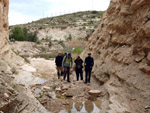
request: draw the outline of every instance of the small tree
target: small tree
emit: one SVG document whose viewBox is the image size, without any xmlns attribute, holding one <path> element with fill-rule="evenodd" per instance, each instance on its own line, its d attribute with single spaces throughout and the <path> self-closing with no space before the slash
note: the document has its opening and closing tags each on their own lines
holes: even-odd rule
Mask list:
<svg viewBox="0 0 150 113">
<path fill-rule="evenodd" d="M 38 38 L 37 37 L 37 32 L 31 32 L 27 34 L 28 41 L 35 42 L 36 42 Z"/>
<path fill-rule="evenodd" d="M 23 29 L 19 27 L 15 27 L 11 32 L 12 32 L 11 35 L 11 39 L 14 39 L 18 41 L 27 41 L 27 38 L 24 34 L 24 33 Z"/>
<path fill-rule="evenodd" d="M 37 32 L 36 31 L 34 32 L 28 32 L 27 28 L 15 27 L 14 28 L 11 32 L 9 37 L 10 37 L 11 40 L 22 41 L 27 41 L 36 42 L 38 38 L 37 37 Z"/>
</svg>

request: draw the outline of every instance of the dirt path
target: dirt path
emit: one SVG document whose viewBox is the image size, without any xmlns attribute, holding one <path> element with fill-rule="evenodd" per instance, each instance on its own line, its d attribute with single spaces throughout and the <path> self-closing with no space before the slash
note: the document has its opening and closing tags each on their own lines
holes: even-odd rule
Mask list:
<svg viewBox="0 0 150 113">
<path fill-rule="evenodd" d="M 56 113 L 105 113 L 109 102 L 108 101 L 108 96 L 104 87 L 100 85 L 99 84 L 94 78 L 93 76 L 91 79 L 91 83 L 89 84 L 85 84 L 84 81 L 76 81 L 76 76 L 74 71 L 71 73 L 70 78 L 71 82 L 68 83 L 66 80 L 63 80 L 63 76 L 59 79 L 58 80 L 56 72 L 57 73 L 54 60 L 53 59 L 49 60 L 47 60 L 40 58 L 34 59 L 36 58 L 30 58 L 30 64 L 26 64 L 19 68 L 18 73 L 14 75 L 16 82 L 20 85 L 26 87 L 21 87 L 23 93 L 20 96 L 20 98 L 23 98 L 24 93 L 29 99 L 28 103 L 29 103 L 28 109 L 24 109 L 27 111 L 32 111 L 32 107 L 33 108 L 35 109 L 34 113 L 45 113 L 49 112 Z M 88 92 L 92 90 L 95 90 L 99 92 L 98 96 L 92 93 L 92 95 Z M 23 111 L 22 111 L 22 113 L 27 113 Z M 46 109 L 48 110 L 47 112 Z"/>
<path fill-rule="evenodd" d="M 106 91 L 103 87 L 98 84 L 98 83 L 94 78 L 93 76 L 91 79 L 91 83 L 89 84 L 85 84 L 84 81 L 76 81 L 76 76 L 74 71 L 70 76 L 70 78 L 71 82 L 69 84 L 68 82 L 63 80 L 63 76 L 59 79 L 57 79 L 55 63 L 54 64 L 54 60 L 34 59 L 30 59 L 31 64 L 36 70 L 36 72 L 33 72 L 33 74 L 44 79 L 45 80 L 43 83 L 39 84 L 32 85 L 32 91 L 34 95 L 44 107 L 53 113 L 105 113 L 106 106 L 108 102 L 106 100 L 107 96 Z M 97 97 L 93 96 L 95 95 L 90 95 L 89 92 L 91 90 L 98 90 L 100 91 L 100 95 Z"/>
</svg>

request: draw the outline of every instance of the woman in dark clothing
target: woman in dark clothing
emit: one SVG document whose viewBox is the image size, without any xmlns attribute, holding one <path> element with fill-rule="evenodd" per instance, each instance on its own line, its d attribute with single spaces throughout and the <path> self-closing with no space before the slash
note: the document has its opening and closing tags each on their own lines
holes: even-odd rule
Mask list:
<svg viewBox="0 0 150 113">
<path fill-rule="evenodd" d="M 77 81 L 79 80 L 79 75 L 82 81 L 83 79 L 83 70 L 82 72 L 83 64 L 82 66 L 83 61 L 80 57 L 79 55 L 76 60 L 73 62 L 76 64 L 75 69 L 76 73 Z"/>
</svg>

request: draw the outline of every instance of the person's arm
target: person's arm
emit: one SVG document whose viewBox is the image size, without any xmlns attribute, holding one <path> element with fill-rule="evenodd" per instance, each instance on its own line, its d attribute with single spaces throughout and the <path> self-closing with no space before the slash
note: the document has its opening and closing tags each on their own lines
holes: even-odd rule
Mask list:
<svg viewBox="0 0 150 113">
<path fill-rule="evenodd" d="M 84 65 L 85 66 L 86 66 L 87 58 L 85 58 Z"/>
<path fill-rule="evenodd" d="M 76 63 L 76 60 L 73 62 Z"/>
<path fill-rule="evenodd" d="M 83 60 L 81 58 L 81 63 L 83 63 Z"/>
<path fill-rule="evenodd" d="M 55 65 L 57 62 L 57 55 L 55 59 Z"/>
<path fill-rule="evenodd" d="M 94 65 L 94 59 L 92 57 L 92 68 Z"/>
<path fill-rule="evenodd" d="M 66 57 L 65 55 L 62 62 L 62 66 L 64 66 L 64 62 L 65 62 Z"/>
<path fill-rule="evenodd" d="M 73 64 L 73 62 L 72 57 L 71 59 L 71 68 Z"/>
<path fill-rule="evenodd" d="M 83 60 L 81 58 L 81 68 L 83 68 Z"/>
</svg>

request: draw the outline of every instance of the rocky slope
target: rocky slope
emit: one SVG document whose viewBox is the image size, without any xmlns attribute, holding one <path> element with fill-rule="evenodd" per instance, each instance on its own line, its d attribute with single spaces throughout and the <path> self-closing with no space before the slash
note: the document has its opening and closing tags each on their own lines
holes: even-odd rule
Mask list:
<svg viewBox="0 0 150 113">
<path fill-rule="evenodd" d="M 9 0 L 2 0 L 0 3 L 0 11 L 1 9 L 0 16 L 0 64 L 1 66 L 0 71 L 9 72 L 10 72 L 10 71 L 11 68 L 15 68 L 17 65 L 22 64 L 22 59 L 16 56 L 15 55 L 11 50 L 8 42 L 8 33 L 9 35 L 8 26 L 8 12 Z"/>
<path fill-rule="evenodd" d="M 150 0 L 111 0 L 110 6 L 107 11 L 106 11 L 100 24 L 96 30 L 89 39 L 88 46 L 84 52 L 83 51 L 83 56 L 89 52 L 91 52 L 95 60 L 95 64 L 93 72 L 95 76 L 106 88 L 109 95 L 109 99 L 108 112 L 111 113 L 145 113 L 145 107 L 150 105 L 150 46 Z"/>
<path fill-rule="evenodd" d="M 15 77 L 11 76 L 14 74 L 18 74 L 16 70 L 20 69 L 21 71 L 21 67 L 24 63 L 24 60 L 20 57 L 13 53 L 9 45 L 8 34 L 9 34 L 8 27 L 8 14 L 9 0 L 1 0 L 0 3 L 0 113 L 21 113 L 34 112 L 39 113 L 43 112 L 46 113 L 48 112 L 37 100 L 32 94 L 29 88 L 26 87 L 26 84 L 20 85 L 16 83 Z M 27 74 L 23 75 L 26 76 L 26 75 Z"/>
</svg>

